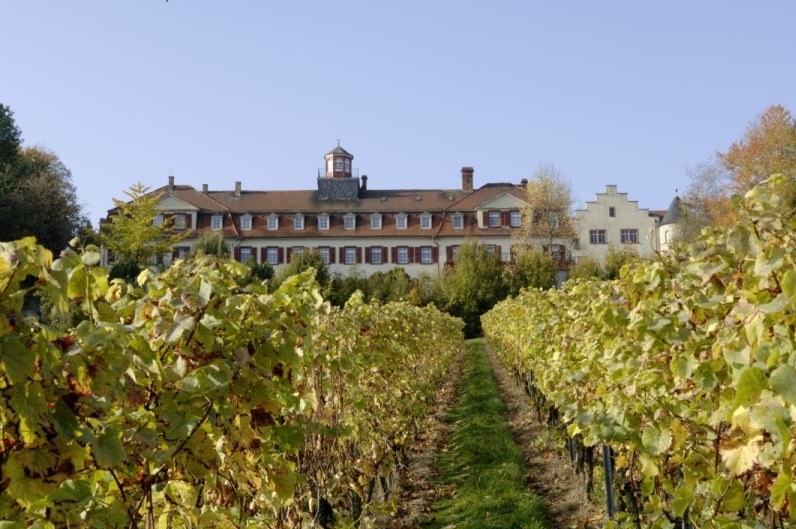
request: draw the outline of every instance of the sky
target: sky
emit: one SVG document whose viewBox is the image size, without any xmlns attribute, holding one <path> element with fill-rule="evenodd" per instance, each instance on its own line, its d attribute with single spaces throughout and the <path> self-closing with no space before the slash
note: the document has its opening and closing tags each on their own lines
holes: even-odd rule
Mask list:
<svg viewBox="0 0 796 529">
<path fill-rule="evenodd" d="M 1 0 L 3 44 L 0 50 L 0 103 L 10 106 L 26 146 L 43 146 L 56 153 L 71 171 L 79 198 L 94 226 L 131 185 L 140 182 L 154 189 L 167 184 L 169 174 L 180 184 L 230 191 L 239 180 L 244 190 L 313 189 L 324 154 L 339 144 L 355 156 L 353 166 L 369 177 L 368 189 L 460 189 L 462 165 L 475 167 L 474 186 L 532 178 L 538 167 L 552 164 L 571 182 L 577 208 L 613 183 L 643 208 L 666 210 L 675 193 L 688 187 L 689 171 L 740 139 L 748 125 L 770 105 L 779 104 L 796 113 L 796 2 L 785 0 L 560 1 L 520 0 L 287 1 L 265 0 L 146 0 L 126 1 Z"/>
</svg>

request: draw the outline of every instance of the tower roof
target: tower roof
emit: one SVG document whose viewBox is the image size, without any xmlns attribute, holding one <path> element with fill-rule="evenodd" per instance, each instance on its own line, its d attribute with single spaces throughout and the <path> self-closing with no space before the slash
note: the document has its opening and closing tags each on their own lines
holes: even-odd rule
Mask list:
<svg viewBox="0 0 796 529">
<path fill-rule="evenodd" d="M 354 157 L 352 155 L 344 149 L 338 144 L 335 148 L 327 153 L 326 156 L 336 154 L 341 154 Z"/>
<path fill-rule="evenodd" d="M 673 224 L 677 223 L 680 217 L 680 207 L 681 201 L 679 196 L 675 196 L 671 203 L 662 220 L 661 225 Z"/>
</svg>

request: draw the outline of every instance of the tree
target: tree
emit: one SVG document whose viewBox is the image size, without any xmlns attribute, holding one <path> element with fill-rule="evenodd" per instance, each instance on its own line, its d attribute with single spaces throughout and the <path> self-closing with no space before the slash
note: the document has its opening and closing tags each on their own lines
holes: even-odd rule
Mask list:
<svg viewBox="0 0 796 529">
<path fill-rule="evenodd" d="M 16 124 L 10 107 L 4 105 L 0 102 L 0 174 L 6 172 L 11 168 L 17 166 L 18 152 L 22 143 L 20 130 Z"/>
<path fill-rule="evenodd" d="M 697 166 L 690 174 L 691 180 L 684 196 L 677 237 L 685 241 L 693 240 L 705 226 L 733 226 L 739 215 L 731 200 L 731 194 L 743 194 L 773 174 L 782 173 L 792 183 L 785 187 L 785 204 L 792 209 L 796 206 L 796 121 L 787 109 L 780 105 L 775 105 L 768 108 L 749 124 L 742 137 L 731 145 L 726 152 L 716 152 L 716 159 Z"/>
<path fill-rule="evenodd" d="M 223 236 L 220 232 L 211 232 L 200 236 L 193 245 L 192 256 L 209 255 L 213 255 L 220 258 L 229 258 L 232 253 L 229 245 L 225 240 Z"/>
<path fill-rule="evenodd" d="M 187 231 L 177 232 L 173 230 L 173 219 L 160 217 L 161 213 L 156 207 L 163 193 L 149 193 L 149 188 L 140 183 L 130 187 L 125 193 L 131 199 L 127 202 L 114 198 L 115 210 L 110 216 L 109 221 L 102 226 L 100 237 L 102 242 L 116 260 L 133 262 L 143 266 L 151 264 L 156 258 L 171 253 L 172 247 L 187 237 Z M 162 222 L 156 222 L 156 218 L 162 218 Z"/>
<path fill-rule="evenodd" d="M 55 153 L 40 147 L 27 147 L 19 150 L 14 171 L 15 175 L 6 194 L 8 208 L 5 212 L 4 236 L 5 240 L 19 239 L 26 236 L 35 236 L 38 242 L 52 251 L 59 252 L 68 246 L 69 242 L 88 222 L 78 201 L 76 189 L 72 182 L 72 174 Z"/>
<path fill-rule="evenodd" d="M 757 120 L 749 124 L 742 138 L 732 144 L 726 153 L 717 153 L 718 162 L 729 174 L 729 182 L 731 190 L 737 193 L 744 193 L 774 174 L 782 174 L 792 179 L 796 179 L 796 121 L 785 107 L 774 104 L 758 116 Z"/>
<path fill-rule="evenodd" d="M 542 252 L 536 248 L 531 248 L 516 255 L 514 266 L 508 277 L 509 287 L 509 292 L 512 296 L 516 296 L 524 288 L 537 288 L 548 289 L 556 286 L 556 279 L 555 275 L 556 269 L 555 264 L 551 255 Z"/>
<path fill-rule="evenodd" d="M 589 278 L 600 279 L 605 276 L 600 264 L 597 260 L 589 256 L 583 256 L 575 264 L 570 267 L 567 274 L 567 280 L 573 280 L 583 278 Z"/>
<path fill-rule="evenodd" d="M 301 253 L 294 253 L 291 258 L 290 262 L 278 275 L 275 280 L 275 288 L 290 276 L 297 275 L 309 269 L 315 270 L 315 279 L 318 283 L 322 292 L 326 293 L 330 283 L 330 277 L 328 269 L 320 253 L 316 250 L 308 250 Z"/>
<path fill-rule="evenodd" d="M 603 278 L 609 280 L 618 279 L 620 276 L 620 272 L 623 266 L 639 259 L 638 253 L 630 246 L 624 246 L 620 249 L 610 245 L 606 254 L 605 254 L 602 266 L 603 272 Z"/>
<path fill-rule="evenodd" d="M 410 277 L 403 268 L 399 267 L 385 272 L 376 272 L 369 277 L 367 281 L 367 300 L 377 299 L 383 303 L 394 301 L 406 300 L 412 289 L 412 282 Z"/>
<path fill-rule="evenodd" d="M 488 251 L 486 246 L 470 241 L 461 245 L 455 259 L 453 268 L 448 271 L 444 279 L 445 310 L 455 316 L 462 318 L 465 323 L 465 335 L 470 338 L 481 334 L 480 316 L 489 310 L 499 301 L 505 298 L 507 291 L 507 286 L 500 257 L 497 253 Z"/>
<path fill-rule="evenodd" d="M 576 236 L 574 221 L 570 213 L 574 202 L 571 185 L 561 172 L 553 165 L 543 165 L 538 168 L 532 180 L 528 181 L 526 186 L 527 202 L 521 207 L 522 225 L 515 233 L 514 240 L 515 252 L 520 253 L 526 249 L 532 247 L 535 239 L 541 238 L 547 242 L 545 252 L 552 253 L 554 238 L 570 238 Z"/>
</svg>

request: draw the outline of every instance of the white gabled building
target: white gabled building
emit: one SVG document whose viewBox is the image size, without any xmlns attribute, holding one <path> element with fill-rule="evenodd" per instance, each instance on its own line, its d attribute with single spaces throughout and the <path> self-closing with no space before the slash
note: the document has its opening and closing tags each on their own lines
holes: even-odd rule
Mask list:
<svg viewBox="0 0 796 529">
<path fill-rule="evenodd" d="M 616 185 L 606 185 L 605 193 L 597 193 L 594 200 L 586 203 L 583 209 L 576 210 L 574 214 L 578 236 L 573 254 L 576 260 L 587 255 L 601 262 L 611 246 L 619 249 L 630 245 L 641 257 L 651 257 L 660 247 L 658 236 L 658 227 L 659 213 L 638 207 L 638 202 L 629 200 L 627 193 L 618 193 Z"/>
</svg>

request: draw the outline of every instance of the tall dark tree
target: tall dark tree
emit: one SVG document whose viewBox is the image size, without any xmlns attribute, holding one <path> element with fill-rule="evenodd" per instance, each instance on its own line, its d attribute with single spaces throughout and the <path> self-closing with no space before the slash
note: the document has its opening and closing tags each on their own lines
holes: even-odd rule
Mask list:
<svg viewBox="0 0 796 529">
<path fill-rule="evenodd" d="M 17 176 L 7 196 L 10 211 L 4 236 L 9 241 L 27 236 L 35 236 L 40 244 L 55 252 L 62 251 L 87 222 L 78 199 L 71 173 L 54 152 L 38 147 L 28 147 L 20 150 L 16 170 Z"/>
<path fill-rule="evenodd" d="M 9 107 L 0 103 L 0 173 L 6 172 L 8 166 L 16 166 L 19 149 L 21 145 L 21 132 L 14 120 L 13 113 Z"/>
</svg>

